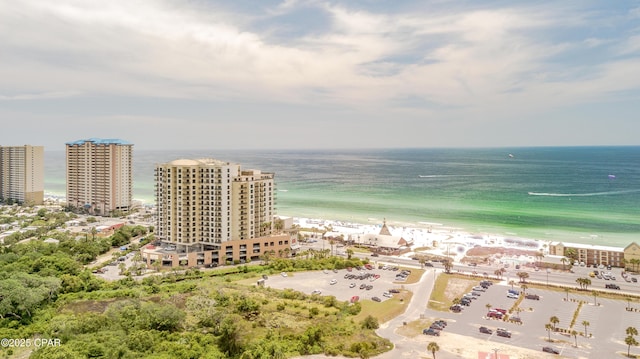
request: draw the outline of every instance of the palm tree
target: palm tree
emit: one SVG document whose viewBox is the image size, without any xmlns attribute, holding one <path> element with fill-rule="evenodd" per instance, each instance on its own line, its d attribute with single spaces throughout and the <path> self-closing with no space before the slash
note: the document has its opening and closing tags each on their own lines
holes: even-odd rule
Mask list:
<svg viewBox="0 0 640 359">
<path fill-rule="evenodd" d="M 523 292 L 523 295 L 526 295 L 526 291 L 528 288 L 529 287 L 525 284 L 523 284 L 522 283 L 521 288 Z"/>
<path fill-rule="evenodd" d="M 635 339 L 633 336 L 630 335 L 625 338 L 625 344 L 629 345 L 628 346 L 628 351 L 627 356 L 630 357 L 630 347 L 631 345 L 636 346 L 639 344 Z"/>
<path fill-rule="evenodd" d="M 562 257 L 560 261 L 562 262 L 563 266 L 563 270 L 567 269 L 566 268 L 566 264 L 568 261 L 569 260 L 565 257 Z"/>
<path fill-rule="evenodd" d="M 548 341 L 551 342 L 550 333 L 553 328 L 552 324 L 548 323 L 546 324 L 545 325 L 545 329 L 547 330 L 548 334 Z"/>
<path fill-rule="evenodd" d="M 554 316 L 550 317 L 550 322 L 553 326 L 554 332 L 556 329 L 556 325 L 560 322 L 558 317 L 557 316 Z"/>
<path fill-rule="evenodd" d="M 351 259 L 354 253 L 354 251 L 353 250 L 349 248 L 349 249 L 346 250 L 346 253 L 349 260 Z"/>
<path fill-rule="evenodd" d="M 634 327 L 628 327 L 625 332 L 626 332 L 627 335 L 632 335 L 630 336 L 638 335 L 638 330 Z"/>
<path fill-rule="evenodd" d="M 584 320 L 583 320 L 581 324 L 585 327 L 585 337 L 588 337 L 587 331 L 587 327 L 591 324 L 588 321 Z"/>
<path fill-rule="evenodd" d="M 435 342 L 430 342 L 427 346 L 427 350 L 431 352 L 433 356 L 434 359 L 436 358 L 436 357 L 435 353 L 440 350 L 440 349 L 439 345 Z"/>
<path fill-rule="evenodd" d="M 452 265 L 450 261 L 449 260 L 445 260 L 441 263 L 443 263 L 444 269 L 446 273 L 450 273 L 451 269 L 452 269 Z"/>
<path fill-rule="evenodd" d="M 501 269 L 498 269 L 494 271 L 494 273 L 498 279 L 500 279 L 502 275 L 502 273 Z"/>
<path fill-rule="evenodd" d="M 488 303 L 484 306 L 486 306 L 488 312 L 492 307 L 493 306 L 489 303 Z"/>
<path fill-rule="evenodd" d="M 513 280 L 511 280 L 507 283 L 511 285 L 511 289 L 513 290 L 515 283 L 515 281 Z"/>
<path fill-rule="evenodd" d="M 565 287 L 564 290 L 566 294 L 566 301 L 568 301 L 568 297 L 570 290 L 570 289 Z"/>
<path fill-rule="evenodd" d="M 526 272 L 518 272 L 517 275 L 519 278 L 521 283 L 525 283 L 527 278 L 529 278 L 529 274 Z"/>
<path fill-rule="evenodd" d="M 576 330 L 572 330 L 571 333 L 572 336 L 574 336 L 575 343 L 575 347 L 578 347 L 577 342 L 577 336 L 578 332 Z"/>
<path fill-rule="evenodd" d="M 597 299 L 596 299 L 598 295 L 599 294 L 595 291 L 592 292 L 594 293 L 592 293 L 594 297 L 594 305 L 597 305 Z"/>
<path fill-rule="evenodd" d="M 626 298 L 627 302 L 627 310 L 630 310 L 630 304 L 632 300 L 631 296 Z"/>
</svg>

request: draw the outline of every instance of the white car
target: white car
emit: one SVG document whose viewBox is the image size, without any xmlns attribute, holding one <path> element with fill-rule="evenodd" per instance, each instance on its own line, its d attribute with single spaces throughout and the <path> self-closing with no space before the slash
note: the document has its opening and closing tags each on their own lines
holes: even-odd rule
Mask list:
<svg viewBox="0 0 640 359">
<path fill-rule="evenodd" d="M 512 293 L 508 293 L 507 296 L 507 298 L 516 299 L 520 298 L 518 297 L 520 296 Z"/>
<path fill-rule="evenodd" d="M 313 295 L 320 295 L 321 293 L 321 291 L 317 289 L 313 291 L 312 294 Z"/>
<path fill-rule="evenodd" d="M 287 273 L 286 272 L 282 272 L 281 275 L 283 277 L 288 277 Z"/>
<path fill-rule="evenodd" d="M 353 288 L 356 287 L 356 283 L 351 283 L 349 286 L 349 288 Z"/>
<path fill-rule="evenodd" d="M 331 285 L 333 285 L 337 283 L 337 280 L 336 279 L 332 279 L 329 283 Z"/>
<path fill-rule="evenodd" d="M 383 296 L 388 298 L 392 298 L 393 296 L 390 292 L 386 291 L 383 294 Z"/>
</svg>

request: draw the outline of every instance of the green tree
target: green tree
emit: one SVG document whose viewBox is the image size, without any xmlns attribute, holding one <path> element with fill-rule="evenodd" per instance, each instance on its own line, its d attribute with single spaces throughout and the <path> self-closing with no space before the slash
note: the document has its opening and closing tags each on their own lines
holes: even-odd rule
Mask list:
<svg viewBox="0 0 640 359">
<path fill-rule="evenodd" d="M 377 329 L 379 328 L 379 324 L 377 319 L 374 317 L 370 315 L 369 315 L 363 320 L 362 325 L 362 327 L 366 329 Z"/>
<path fill-rule="evenodd" d="M 236 323 L 237 321 L 231 316 L 224 319 L 220 328 L 220 331 L 217 343 L 221 351 L 227 355 L 227 357 L 234 357 L 240 354 L 243 350 L 241 343 L 241 338 L 240 331 Z"/>
<path fill-rule="evenodd" d="M 577 337 L 578 333 L 576 330 L 573 330 L 572 329 L 571 334 L 574 338 L 575 342 L 575 347 L 578 347 L 577 341 Z"/>
<path fill-rule="evenodd" d="M 427 346 L 427 350 L 432 353 L 433 358 L 435 359 L 436 357 L 436 352 L 440 350 L 440 349 L 439 345 L 435 342 L 430 342 Z"/>
<path fill-rule="evenodd" d="M 354 253 L 354 251 L 350 248 L 346 250 L 347 258 L 349 260 L 351 259 Z"/>
<path fill-rule="evenodd" d="M 556 316 L 552 316 L 549 321 L 553 326 L 554 332 L 556 329 L 556 327 L 559 322 L 560 322 L 558 317 Z"/>
<path fill-rule="evenodd" d="M 517 272 L 517 276 L 518 276 L 521 283 L 525 283 L 527 278 L 529 278 L 529 273 L 525 272 L 521 271 L 523 272 Z"/>
</svg>

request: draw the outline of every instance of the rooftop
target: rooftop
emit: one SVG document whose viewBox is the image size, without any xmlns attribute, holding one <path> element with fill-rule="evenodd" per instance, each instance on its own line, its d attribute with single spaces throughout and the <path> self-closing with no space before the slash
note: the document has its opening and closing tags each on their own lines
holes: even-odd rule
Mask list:
<svg viewBox="0 0 640 359">
<path fill-rule="evenodd" d="M 119 145 L 132 145 L 131 143 L 120 139 L 105 139 L 95 138 L 91 138 L 89 139 L 83 139 L 75 141 L 67 142 L 66 145 L 71 146 L 78 145 L 82 145 L 88 142 L 91 142 L 97 145 L 108 145 L 112 144 Z"/>
</svg>

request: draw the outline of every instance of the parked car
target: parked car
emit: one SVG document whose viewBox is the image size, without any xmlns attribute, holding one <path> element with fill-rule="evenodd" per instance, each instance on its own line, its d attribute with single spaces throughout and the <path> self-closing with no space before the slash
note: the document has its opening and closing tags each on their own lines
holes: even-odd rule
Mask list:
<svg viewBox="0 0 640 359">
<path fill-rule="evenodd" d="M 436 336 L 440 336 L 440 334 L 438 330 L 435 330 L 431 328 L 426 328 L 423 330 L 423 334 L 427 335 Z"/>
<path fill-rule="evenodd" d="M 321 291 L 317 289 L 313 291 L 312 294 L 313 295 L 320 295 L 321 293 Z"/>
<path fill-rule="evenodd" d="M 448 323 L 444 320 L 437 320 L 433 322 L 440 325 L 441 325 L 445 327 L 446 327 Z"/>
<path fill-rule="evenodd" d="M 486 327 L 482 326 L 479 328 L 479 332 L 482 333 L 489 334 L 489 335 L 493 333 L 494 332 L 490 329 Z"/>
<path fill-rule="evenodd" d="M 521 318 L 516 316 L 513 316 L 509 318 L 509 320 L 510 322 L 522 324 L 522 322 Z"/>
<path fill-rule="evenodd" d="M 502 337 L 511 338 L 511 332 L 503 328 L 497 328 L 496 331 L 497 335 Z"/>
<path fill-rule="evenodd" d="M 433 267 L 433 264 L 429 262 L 425 262 L 424 265 L 424 266 L 429 267 Z"/>
<path fill-rule="evenodd" d="M 352 296 L 350 301 L 351 303 L 355 303 L 359 301 L 359 296 L 355 295 L 357 296 Z"/>
<path fill-rule="evenodd" d="M 388 291 L 391 293 L 400 293 L 400 290 L 398 289 L 389 289 Z"/>
<path fill-rule="evenodd" d="M 633 277 L 631 279 L 632 282 L 636 283 L 637 282 L 637 278 Z"/>
<path fill-rule="evenodd" d="M 514 299 L 518 299 L 519 297 L 520 296 L 512 293 L 508 293 L 507 296 L 507 298 Z"/>
<path fill-rule="evenodd" d="M 461 312 L 463 308 L 462 307 L 461 305 L 457 304 L 455 304 L 449 308 L 452 312 L 457 313 Z"/>
<path fill-rule="evenodd" d="M 552 347 L 545 346 L 547 347 L 543 347 L 542 350 L 543 352 L 555 354 L 560 354 L 560 351 Z"/>
<path fill-rule="evenodd" d="M 535 294 L 528 294 L 524 297 L 527 299 L 538 300 L 540 299 L 539 295 Z"/>
<path fill-rule="evenodd" d="M 384 292 L 383 295 L 385 297 L 387 297 L 390 298 L 394 296 L 389 292 Z"/>
<path fill-rule="evenodd" d="M 381 302 L 381 299 L 379 297 L 375 296 L 371 298 L 373 299 L 372 300 L 376 302 Z"/>
<path fill-rule="evenodd" d="M 487 313 L 487 317 L 491 318 L 502 319 L 503 315 L 502 313 L 495 311 L 490 311 Z"/>
<path fill-rule="evenodd" d="M 331 285 L 333 285 L 337 283 L 337 280 L 336 279 L 332 279 L 329 283 Z"/>
<path fill-rule="evenodd" d="M 507 311 L 506 309 L 500 308 L 495 308 L 494 310 L 503 314 L 504 315 L 506 315 Z"/>
<path fill-rule="evenodd" d="M 620 287 L 618 285 L 614 284 L 607 284 L 606 283 L 605 288 L 612 289 L 620 290 Z"/>
<path fill-rule="evenodd" d="M 356 283 L 351 283 L 349 286 L 349 288 L 353 288 L 356 287 Z"/>
<path fill-rule="evenodd" d="M 281 275 L 283 277 L 288 277 L 287 273 L 286 272 L 282 272 Z"/>
</svg>

